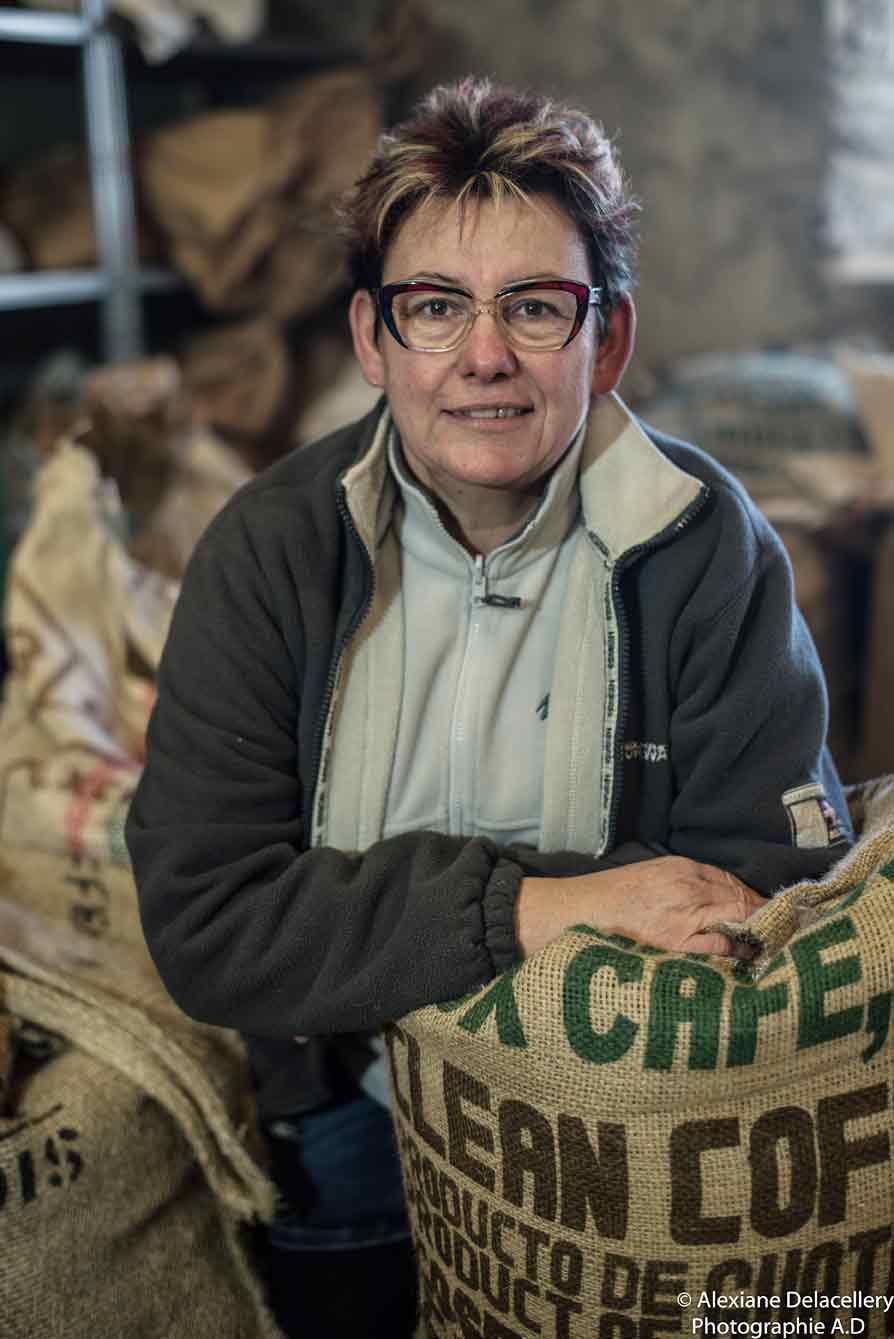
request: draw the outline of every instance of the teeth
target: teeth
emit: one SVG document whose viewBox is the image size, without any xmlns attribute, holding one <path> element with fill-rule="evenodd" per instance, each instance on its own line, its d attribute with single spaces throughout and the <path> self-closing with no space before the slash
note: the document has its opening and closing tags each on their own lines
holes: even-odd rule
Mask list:
<svg viewBox="0 0 894 1339">
<path fill-rule="evenodd" d="M 455 411 L 463 416 L 482 419 L 505 418 L 519 416 L 526 412 L 524 409 L 516 408 L 496 408 L 492 409 L 475 409 Z"/>
</svg>

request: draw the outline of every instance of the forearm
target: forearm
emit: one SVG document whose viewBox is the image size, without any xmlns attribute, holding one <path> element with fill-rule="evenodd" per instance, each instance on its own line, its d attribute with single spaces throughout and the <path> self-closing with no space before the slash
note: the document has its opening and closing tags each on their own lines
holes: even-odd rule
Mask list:
<svg viewBox="0 0 894 1339">
<path fill-rule="evenodd" d="M 594 897 L 594 889 L 589 876 L 570 876 L 565 878 L 526 877 L 521 882 L 515 905 L 515 935 L 521 956 L 527 958 L 539 951 L 573 925 L 588 924 L 608 931 L 608 926 L 596 923 L 609 917 L 604 906 L 600 909 L 598 894 Z"/>
<path fill-rule="evenodd" d="M 587 923 L 595 926 L 598 918 L 606 921 L 609 908 L 600 905 L 602 890 L 607 894 L 613 882 L 609 879 L 593 884 L 587 876 L 619 869 L 627 865 L 653 859 L 659 853 L 640 843 L 630 842 L 601 857 L 575 852 L 540 852 L 526 847 L 511 847 L 507 852 L 520 863 L 523 874 L 514 908 L 515 937 L 521 957 L 527 957 L 558 937 L 564 930 L 575 924 Z M 606 923 L 597 927 L 611 932 Z"/>
</svg>

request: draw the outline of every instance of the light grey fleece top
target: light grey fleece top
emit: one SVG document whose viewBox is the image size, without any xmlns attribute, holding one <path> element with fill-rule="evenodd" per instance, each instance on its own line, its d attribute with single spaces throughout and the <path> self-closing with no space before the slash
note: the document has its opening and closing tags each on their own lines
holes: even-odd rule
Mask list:
<svg viewBox="0 0 894 1339">
<path fill-rule="evenodd" d="M 400 548 L 400 582 L 405 634 L 400 717 L 383 836 L 424 829 L 471 837 L 484 835 L 501 845 L 517 840 L 538 846 L 542 819 L 544 747 L 549 698 L 562 601 L 580 509 L 577 481 L 582 435 L 580 431 L 552 473 L 534 513 L 517 534 L 486 556 L 473 556 L 446 530 L 430 497 L 410 474 L 393 431 L 388 456 L 401 493 L 393 521 Z M 518 606 L 492 603 L 496 599 L 518 600 Z"/>
</svg>

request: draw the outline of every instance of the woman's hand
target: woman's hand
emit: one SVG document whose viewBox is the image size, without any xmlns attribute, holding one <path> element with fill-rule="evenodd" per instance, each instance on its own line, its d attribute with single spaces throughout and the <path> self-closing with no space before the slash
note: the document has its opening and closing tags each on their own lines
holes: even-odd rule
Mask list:
<svg viewBox="0 0 894 1339">
<path fill-rule="evenodd" d="M 603 932 L 622 934 L 643 943 L 670 950 L 702 952 L 740 957 L 751 956 L 750 949 L 707 927 L 721 920 L 744 921 L 766 900 L 727 871 L 683 857 L 667 856 L 590 874 L 564 878 L 523 878 L 516 907 L 516 934 L 522 954 L 529 957 L 574 924 L 587 924 Z"/>
</svg>

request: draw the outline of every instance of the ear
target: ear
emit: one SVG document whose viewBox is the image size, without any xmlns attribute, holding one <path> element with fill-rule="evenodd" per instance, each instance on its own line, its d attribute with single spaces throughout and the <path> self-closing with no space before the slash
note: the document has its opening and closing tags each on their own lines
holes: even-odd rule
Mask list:
<svg viewBox="0 0 894 1339">
<path fill-rule="evenodd" d="M 608 394 L 617 386 L 629 361 L 634 346 L 636 323 L 636 312 L 631 298 L 625 294 L 608 313 L 607 329 L 601 340 L 596 353 L 592 381 L 593 394 Z"/>
<path fill-rule="evenodd" d="M 367 289 L 360 289 L 353 294 L 349 309 L 349 318 L 354 350 L 364 376 L 368 383 L 374 387 L 383 387 L 385 378 L 384 362 L 376 338 L 376 304 L 372 295 Z"/>
</svg>

